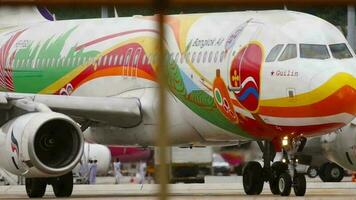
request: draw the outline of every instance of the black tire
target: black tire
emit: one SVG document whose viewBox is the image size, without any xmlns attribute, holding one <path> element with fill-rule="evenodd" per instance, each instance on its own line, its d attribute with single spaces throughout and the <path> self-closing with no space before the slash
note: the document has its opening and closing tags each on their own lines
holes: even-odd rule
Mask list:
<svg viewBox="0 0 356 200">
<path fill-rule="evenodd" d="M 304 196 L 306 191 L 306 179 L 304 175 L 302 174 L 295 174 L 293 181 L 293 186 L 294 192 L 296 196 Z"/>
<path fill-rule="evenodd" d="M 69 173 L 59 177 L 54 178 L 52 181 L 52 185 L 54 193 L 56 197 L 70 197 L 72 193 L 73 189 L 73 176 L 72 172 Z"/>
<path fill-rule="evenodd" d="M 44 196 L 46 189 L 47 184 L 45 179 L 39 178 L 26 178 L 25 180 L 25 184 L 26 192 L 29 198 L 41 198 Z"/>
<path fill-rule="evenodd" d="M 274 162 L 271 167 L 271 176 L 269 182 L 271 192 L 275 195 L 279 195 L 280 194 L 278 186 L 278 179 L 281 174 L 287 170 L 288 170 L 288 165 L 282 162 L 278 161 L 276 162 Z"/>
<path fill-rule="evenodd" d="M 319 171 L 316 167 L 310 166 L 309 165 L 307 172 L 308 177 L 311 178 L 315 178 L 319 175 Z"/>
<path fill-rule="evenodd" d="M 245 166 L 243 170 L 243 184 L 244 190 L 247 195 L 258 195 L 262 192 L 263 188 L 264 181 L 263 178 L 263 170 L 261 166 L 258 162 L 248 162 Z"/>
<path fill-rule="evenodd" d="M 281 174 L 278 180 L 278 186 L 279 192 L 281 196 L 289 196 L 291 192 L 292 183 L 291 176 L 290 177 L 289 173 L 285 172 Z"/>
<path fill-rule="evenodd" d="M 273 179 L 275 180 L 269 180 L 269 183 L 270 189 L 273 195 L 279 195 L 280 193 L 278 187 L 278 179 Z"/>
<path fill-rule="evenodd" d="M 344 169 L 342 168 L 338 165 L 334 163 L 328 163 L 326 166 L 325 171 L 324 173 L 328 182 L 340 182 L 344 177 Z"/>
</svg>

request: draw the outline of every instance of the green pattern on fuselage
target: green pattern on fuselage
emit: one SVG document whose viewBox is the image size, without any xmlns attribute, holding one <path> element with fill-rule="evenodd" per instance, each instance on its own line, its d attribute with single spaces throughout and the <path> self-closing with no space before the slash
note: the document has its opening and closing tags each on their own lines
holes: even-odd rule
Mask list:
<svg viewBox="0 0 356 200">
<path fill-rule="evenodd" d="M 175 62 L 167 63 L 168 67 L 167 74 L 168 72 L 168 85 L 170 89 L 178 99 L 182 102 L 191 110 L 205 120 L 208 121 L 216 126 L 221 128 L 225 130 L 243 137 L 250 138 L 252 137 L 250 136 L 235 124 L 232 124 L 229 120 L 224 117 L 215 105 L 213 97 L 203 90 L 195 90 L 189 93 L 188 93 L 184 84 L 181 72 Z"/>
<path fill-rule="evenodd" d="M 76 47 L 72 47 L 66 56 L 61 55 L 62 52 L 67 40 L 75 28 L 74 28 L 56 38 L 56 36 L 49 38 L 42 44 L 41 41 L 34 41 L 25 48 L 18 50 L 14 62 L 13 75 L 15 88 L 17 92 L 39 93 L 39 92 L 67 74 L 81 64 L 84 59 L 88 60 L 97 56 L 101 52 L 97 51 L 91 51 L 85 52 L 82 50 L 76 51 Z"/>
</svg>

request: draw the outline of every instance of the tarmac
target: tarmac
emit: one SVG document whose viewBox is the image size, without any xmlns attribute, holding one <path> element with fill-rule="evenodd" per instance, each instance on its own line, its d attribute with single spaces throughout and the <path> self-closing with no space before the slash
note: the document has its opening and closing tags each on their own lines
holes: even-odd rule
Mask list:
<svg viewBox="0 0 356 200">
<path fill-rule="evenodd" d="M 341 199 L 345 200 L 352 199 L 356 199 L 356 183 L 350 181 L 350 177 L 346 177 L 344 182 L 336 183 L 324 183 L 317 179 L 307 179 L 307 191 L 305 197 L 295 197 L 293 190 L 290 197 L 273 196 L 270 192 L 268 184 L 264 184 L 264 189 L 261 195 L 255 196 L 246 196 L 244 193 L 240 177 L 207 177 L 205 184 L 181 184 L 183 183 L 169 185 L 169 199 L 178 200 L 188 199 L 191 200 L 217 200 L 224 199 L 228 200 L 245 199 L 249 199 L 253 200 L 260 199 L 331 199 Z M 159 189 L 159 185 L 155 184 L 132 184 L 128 183 L 122 184 L 112 184 L 113 178 L 111 177 L 107 177 L 105 178 L 99 178 L 96 185 L 75 185 L 72 196 L 72 197 L 66 199 L 105 199 L 140 200 L 149 200 L 158 199 Z M 27 199 L 27 198 L 24 186 L 0 186 L 0 199 Z M 45 199 L 55 199 L 52 188 L 49 185 L 46 192 Z"/>
</svg>

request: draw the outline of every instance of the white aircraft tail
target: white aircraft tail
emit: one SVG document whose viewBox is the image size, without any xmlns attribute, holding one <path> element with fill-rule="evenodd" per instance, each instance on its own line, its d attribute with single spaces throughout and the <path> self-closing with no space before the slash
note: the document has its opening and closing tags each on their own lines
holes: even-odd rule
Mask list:
<svg viewBox="0 0 356 200">
<path fill-rule="evenodd" d="M 35 23 L 47 21 L 53 21 L 54 19 L 53 15 L 45 8 L 44 7 L 28 6 L 0 6 L 0 30 L 2 29 L 6 29 L 22 25 Z"/>
</svg>

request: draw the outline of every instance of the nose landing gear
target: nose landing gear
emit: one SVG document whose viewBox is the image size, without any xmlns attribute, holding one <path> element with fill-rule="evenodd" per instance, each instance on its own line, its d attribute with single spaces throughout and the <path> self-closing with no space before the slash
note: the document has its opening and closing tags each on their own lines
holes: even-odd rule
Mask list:
<svg viewBox="0 0 356 200">
<path fill-rule="evenodd" d="M 297 137 L 289 141 L 287 137 L 282 139 L 287 140 L 282 142 L 283 146 L 282 145 L 283 157 L 283 162 L 280 161 L 274 162 L 271 167 L 271 163 L 275 157 L 275 153 L 273 148 L 273 144 L 269 141 L 265 141 L 264 144 L 262 142 L 258 142 L 259 146 L 263 153 L 263 161 L 264 159 L 263 167 L 257 162 L 248 162 L 245 166 L 243 172 L 243 184 L 246 195 L 257 195 L 261 193 L 263 189 L 264 182 L 269 182 L 271 192 L 275 195 L 290 196 L 292 187 L 296 196 L 304 196 L 306 191 L 306 180 L 304 174 L 297 173 L 295 168 L 296 168 L 297 161 L 294 156 L 296 152 L 301 151 L 305 145 L 306 139 L 301 137 Z"/>
</svg>

